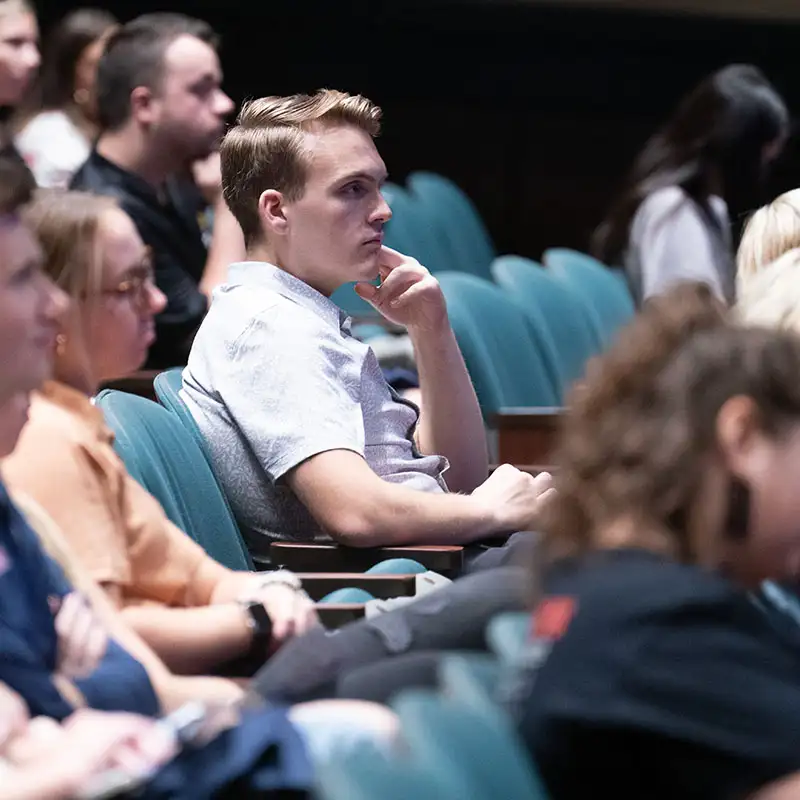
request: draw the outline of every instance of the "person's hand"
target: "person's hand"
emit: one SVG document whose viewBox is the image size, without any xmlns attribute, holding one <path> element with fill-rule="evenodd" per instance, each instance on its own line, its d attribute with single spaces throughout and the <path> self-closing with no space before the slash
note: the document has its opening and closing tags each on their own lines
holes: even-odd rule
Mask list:
<svg viewBox="0 0 800 800">
<path fill-rule="evenodd" d="M 381 250 L 379 269 L 381 284 L 378 288 L 367 282 L 357 283 L 355 289 L 357 294 L 372 305 L 381 315 L 391 322 L 406 327 L 409 332 L 439 330 L 447 321 L 446 302 L 439 283 L 424 266 L 414 259 L 384 246 Z"/>
<path fill-rule="evenodd" d="M 197 728 L 192 739 L 192 746 L 197 747 L 205 746 L 223 732 L 238 725 L 241 720 L 241 698 L 236 700 L 205 703 L 205 716 Z"/>
<path fill-rule="evenodd" d="M 72 592 L 51 605 L 55 618 L 54 622 L 58 641 L 58 648 L 56 664 L 56 674 L 70 681 L 87 677 L 96 669 L 106 652 L 108 644 L 108 633 L 83 596 L 76 592 Z"/>
<path fill-rule="evenodd" d="M 213 206 L 220 200 L 222 193 L 220 151 L 215 151 L 205 158 L 192 163 L 192 176 L 203 197 L 209 205 Z"/>
<path fill-rule="evenodd" d="M 534 477 L 507 464 L 501 464 L 487 480 L 473 491 L 471 496 L 480 500 L 494 519 L 497 532 L 522 531 L 535 530 L 539 522 L 543 508 L 555 494 L 555 490 L 552 486 L 552 477 L 549 473 L 543 472 Z"/>
<path fill-rule="evenodd" d="M 32 721 L 28 732 L 15 741 L 8 760 L 20 767 L 42 764 L 51 774 L 60 776 L 65 786 L 71 787 L 70 796 L 90 786 L 93 780 L 107 770 L 117 770 L 127 776 L 145 778 L 177 753 L 177 743 L 173 735 L 151 718 L 125 713 L 108 713 L 81 708 L 60 725 L 46 718 L 38 718 Z"/>
<path fill-rule="evenodd" d="M 7 746 L 17 737 L 25 731 L 28 725 L 29 716 L 26 703 L 19 695 L 4 684 L 0 682 L 0 755 L 5 755 Z"/>
<path fill-rule="evenodd" d="M 313 602 L 305 592 L 295 590 L 290 586 L 278 582 L 262 584 L 258 575 L 253 575 L 243 588 L 237 599 L 241 601 L 255 601 L 263 604 L 272 622 L 272 636 L 273 644 L 276 648 L 291 638 L 300 635 L 320 624 Z"/>
</svg>

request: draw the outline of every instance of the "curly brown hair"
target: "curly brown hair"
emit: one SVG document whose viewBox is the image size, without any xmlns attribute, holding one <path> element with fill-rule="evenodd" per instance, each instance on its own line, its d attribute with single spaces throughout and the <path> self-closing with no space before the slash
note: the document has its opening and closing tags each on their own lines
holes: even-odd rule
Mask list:
<svg viewBox="0 0 800 800">
<path fill-rule="evenodd" d="M 698 562 L 709 532 L 693 530 L 690 521 L 701 500 L 707 459 L 716 447 L 716 418 L 721 407 L 733 396 L 749 396 L 757 406 L 761 428 L 770 435 L 779 434 L 787 424 L 800 422 L 800 339 L 794 333 L 736 326 L 704 284 L 685 284 L 649 302 L 635 320 L 620 335 L 614 347 L 590 365 L 585 382 L 573 391 L 556 458 L 558 493 L 549 509 L 544 544 L 550 556 L 579 554 L 597 547 L 603 530 L 622 519 L 634 520 L 658 534 L 665 550 L 685 561 Z"/>
</svg>

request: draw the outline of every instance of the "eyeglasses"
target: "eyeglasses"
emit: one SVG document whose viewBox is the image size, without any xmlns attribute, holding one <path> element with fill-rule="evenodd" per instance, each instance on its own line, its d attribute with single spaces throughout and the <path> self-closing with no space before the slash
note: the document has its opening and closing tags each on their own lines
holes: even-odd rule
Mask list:
<svg viewBox="0 0 800 800">
<path fill-rule="evenodd" d="M 150 292 L 156 288 L 155 275 L 148 261 L 148 266 L 143 266 L 137 271 L 133 273 L 114 287 L 102 288 L 97 292 L 98 295 L 125 300 L 138 309 L 147 308 Z"/>
</svg>

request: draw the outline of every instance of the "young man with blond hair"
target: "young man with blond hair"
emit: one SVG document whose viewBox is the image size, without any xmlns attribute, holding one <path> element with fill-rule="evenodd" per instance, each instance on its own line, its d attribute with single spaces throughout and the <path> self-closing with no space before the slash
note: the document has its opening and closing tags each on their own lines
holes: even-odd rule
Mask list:
<svg viewBox="0 0 800 800">
<path fill-rule="evenodd" d="M 479 406 L 449 321 L 444 296 L 436 279 L 418 262 L 383 246 L 383 229 L 392 214 L 380 191 L 387 172 L 373 141 L 380 128 L 381 110 L 365 98 L 324 89 L 313 95 L 264 98 L 247 103 L 221 146 L 224 199 L 244 232 L 248 261 L 230 267 L 228 283 L 216 291 L 210 311 L 198 332 L 184 376 L 182 394 L 207 441 L 216 467 L 252 549 L 265 551 L 271 539 L 336 541 L 353 546 L 468 543 L 507 532 L 532 530 L 550 489 L 550 476 L 534 478 L 505 464 L 489 477 L 485 432 Z M 348 319 L 329 298 L 333 291 L 348 282 L 389 321 L 406 328 L 414 346 L 423 396 L 422 413 L 388 388 L 371 348 L 351 337 Z"/>
</svg>

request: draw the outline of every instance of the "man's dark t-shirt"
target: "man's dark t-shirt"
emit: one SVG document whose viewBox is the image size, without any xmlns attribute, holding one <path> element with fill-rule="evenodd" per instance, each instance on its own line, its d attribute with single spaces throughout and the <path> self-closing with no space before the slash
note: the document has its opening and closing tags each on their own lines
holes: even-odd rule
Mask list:
<svg viewBox="0 0 800 800">
<path fill-rule="evenodd" d="M 194 335 L 207 310 L 207 299 L 199 288 L 206 260 L 207 252 L 198 218 L 204 205 L 198 190 L 189 180 L 169 179 L 160 193 L 144 180 L 112 163 L 94 151 L 73 178 L 69 188 L 115 197 L 134 222 L 145 244 L 151 248 L 157 284 L 167 298 L 167 307 L 156 319 L 156 341 L 150 348 L 147 366 L 155 369 L 185 365 Z"/>
<path fill-rule="evenodd" d="M 554 800 L 572 800 L 607 793 L 615 798 L 741 800 L 772 782 L 800 770 L 800 628 L 774 625 L 767 613 L 746 594 L 719 575 L 636 550 L 606 551 L 555 566 L 545 581 L 545 597 L 532 618 L 532 637 L 526 659 L 522 698 L 518 705 L 520 729 Z"/>
</svg>

